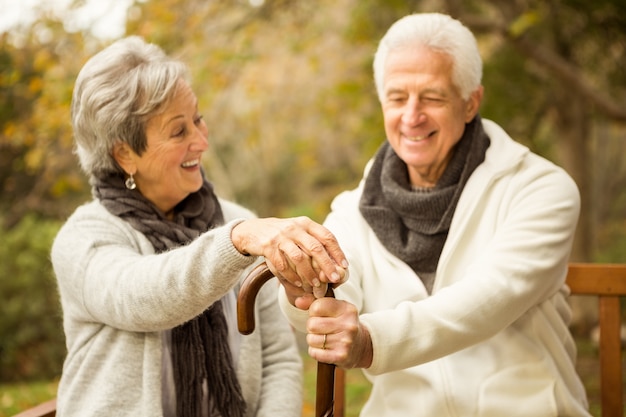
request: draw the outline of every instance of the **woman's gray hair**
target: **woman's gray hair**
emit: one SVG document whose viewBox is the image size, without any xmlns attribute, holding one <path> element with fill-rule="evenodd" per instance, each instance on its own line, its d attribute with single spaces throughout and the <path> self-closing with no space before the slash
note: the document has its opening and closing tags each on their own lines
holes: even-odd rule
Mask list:
<svg viewBox="0 0 626 417">
<path fill-rule="evenodd" d="M 459 90 L 463 99 L 468 99 L 471 93 L 480 86 L 482 77 L 482 61 L 475 38 L 471 31 L 460 22 L 447 15 L 436 13 L 419 13 L 406 16 L 396 21 L 382 38 L 375 54 L 373 66 L 374 72 L 374 78 L 378 96 L 381 102 L 384 98 L 384 90 L 385 66 L 389 53 L 395 50 L 409 46 L 424 46 L 434 51 L 445 53 L 451 57 L 453 61 L 452 81 Z"/>
<path fill-rule="evenodd" d="M 148 119 L 159 112 L 175 94 L 179 82 L 183 80 L 188 82 L 189 75 L 186 65 L 179 61 L 167 57 L 163 50 L 154 44 L 149 44 L 139 37 L 131 36 L 115 42 L 88 60 L 81 70 L 76 81 L 72 98 L 71 115 L 77 155 L 82 169 L 91 177 L 99 177 L 116 172 L 123 173 L 111 154 L 116 142 L 126 142 L 139 156 L 145 151 L 147 144 L 145 125 Z"/>
</svg>

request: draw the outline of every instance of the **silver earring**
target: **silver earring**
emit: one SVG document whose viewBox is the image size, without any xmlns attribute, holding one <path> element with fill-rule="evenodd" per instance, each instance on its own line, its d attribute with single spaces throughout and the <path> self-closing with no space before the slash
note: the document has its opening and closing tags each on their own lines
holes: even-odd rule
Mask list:
<svg viewBox="0 0 626 417">
<path fill-rule="evenodd" d="M 130 190 L 134 190 L 136 187 L 136 185 L 132 172 L 126 180 L 125 179 L 125 184 L 126 188 Z"/>
</svg>

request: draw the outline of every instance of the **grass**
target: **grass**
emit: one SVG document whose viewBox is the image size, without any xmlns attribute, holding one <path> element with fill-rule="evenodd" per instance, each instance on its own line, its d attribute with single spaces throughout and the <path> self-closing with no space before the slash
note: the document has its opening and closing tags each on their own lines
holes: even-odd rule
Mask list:
<svg viewBox="0 0 626 417">
<path fill-rule="evenodd" d="M 360 370 L 356 369 L 346 371 L 346 380 L 345 417 L 357 417 L 362 407 L 369 395 L 371 385 Z M 306 353 L 303 354 L 304 370 L 304 403 L 301 417 L 315 417 L 315 412 L 316 380 L 317 362 L 311 358 Z"/>
<path fill-rule="evenodd" d="M 55 397 L 58 381 L 46 381 L 12 384 L 0 384 L 0 417 L 7 417 L 12 416 L 26 409 L 46 401 Z"/>
<path fill-rule="evenodd" d="M 56 388 L 59 381 L 54 381 L 12 384 L 0 384 L 0 417 L 9 417 L 23 410 L 52 398 L 56 395 Z M 599 372 L 599 364 L 596 347 L 589 341 L 577 339 L 578 351 L 577 370 L 583 381 L 589 398 L 591 414 L 595 417 L 600 417 Z M 346 375 L 346 417 L 357 417 L 370 392 L 370 384 L 359 370 L 349 370 Z M 304 370 L 304 404 L 302 417 L 314 417 L 316 376 L 317 363 L 303 352 Z"/>
</svg>

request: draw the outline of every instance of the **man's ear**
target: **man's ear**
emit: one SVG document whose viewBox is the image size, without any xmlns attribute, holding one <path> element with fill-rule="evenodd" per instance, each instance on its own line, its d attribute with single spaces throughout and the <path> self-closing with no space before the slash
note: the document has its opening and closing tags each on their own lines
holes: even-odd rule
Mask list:
<svg viewBox="0 0 626 417">
<path fill-rule="evenodd" d="M 478 112 L 483 97 L 483 93 L 484 89 L 482 85 L 472 92 L 467 102 L 466 107 L 466 113 L 465 122 L 468 123 L 475 117 Z"/>
<path fill-rule="evenodd" d="M 113 157 L 119 166 L 128 174 L 133 174 L 136 172 L 136 168 L 134 160 L 135 153 L 131 149 L 128 144 L 121 142 L 117 142 L 113 147 Z"/>
</svg>

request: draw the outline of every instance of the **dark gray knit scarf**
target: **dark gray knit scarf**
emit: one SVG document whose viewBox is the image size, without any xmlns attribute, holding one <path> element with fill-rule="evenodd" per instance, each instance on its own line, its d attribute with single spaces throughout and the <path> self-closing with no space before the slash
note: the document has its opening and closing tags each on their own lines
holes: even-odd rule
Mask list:
<svg viewBox="0 0 626 417">
<path fill-rule="evenodd" d="M 232 361 L 232 357 L 228 341 L 228 327 L 220 300 L 197 317 L 177 327 L 172 330 L 172 361 L 176 393 L 177 417 L 201 417 L 203 394 L 202 385 L 205 380 L 208 386 L 208 403 L 204 408 L 210 410 L 211 403 L 220 415 L 226 417 L 243 417 L 245 412 L 245 403 Z M 109 212 L 125 220 L 149 239 L 157 253 L 187 244 L 204 232 L 224 223 L 221 207 L 210 183 L 205 180 L 201 190 L 191 194 L 175 208 L 175 218 L 170 220 L 137 190 L 128 190 L 124 184 L 124 177 L 113 175 L 108 177 L 94 180 L 92 184 L 93 197 L 99 199 Z"/>
<path fill-rule="evenodd" d="M 365 181 L 364 188 L 359 207 L 360 211 L 383 245 L 393 254 L 406 263 L 420 276 L 434 275 L 458 200 L 468 179 L 477 166 L 483 162 L 490 140 L 483 129 L 480 117 L 476 116 L 466 127 L 463 136 L 454 149 L 452 158 L 435 187 L 426 192 L 412 191 L 406 164 L 397 155 L 387 141 L 377 151 L 370 171 Z"/>
</svg>

